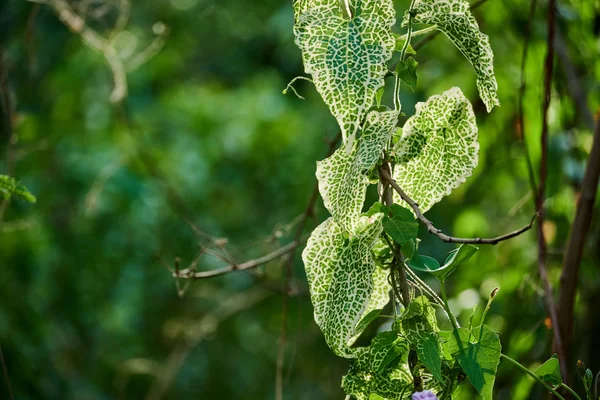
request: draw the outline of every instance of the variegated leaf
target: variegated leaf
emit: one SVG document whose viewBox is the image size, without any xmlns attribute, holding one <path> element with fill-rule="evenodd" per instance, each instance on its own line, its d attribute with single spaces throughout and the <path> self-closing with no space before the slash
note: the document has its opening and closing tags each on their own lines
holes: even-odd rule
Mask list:
<svg viewBox="0 0 600 400">
<path fill-rule="evenodd" d="M 372 111 L 368 114 L 364 131 L 350 153 L 341 148 L 328 158 L 317 163 L 316 174 L 320 192 L 326 207 L 338 224 L 351 233 L 355 232 L 364 203 L 366 191 L 369 181 L 365 173 L 375 165 L 380 157 L 381 153 L 389 141 L 397 122 L 399 112 L 390 110 L 385 112 Z"/>
<path fill-rule="evenodd" d="M 369 347 L 357 349 L 357 358 L 351 361 L 349 373 L 343 378 L 342 386 L 346 394 L 350 395 L 359 400 L 368 400 L 374 398 L 388 400 L 398 400 L 409 399 L 414 389 L 414 380 L 408 363 L 409 347 L 405 339 L 394 332 L 383 332 L 376 336 Z M 379 397 L 370 397 L 374 395 Z"/>
<path fill-rule="evenodd" d="M 321 329 L 330 348 L 338 355 L 350 358 L 354 356 L 348 346 L 356 334 L 356 327 L 369 305 L 374 291 L 373 275 L 376 267 L 372 258 L 371 249 L 382 231 L 381 221 L 382 213 L 369 217 L 363 217 L 363 228 L 359 235 L 348 237 L 343 228 L 330 218 L 317 227 L 313 232 L 302 255 L 305 267 L 314 309 L 314 319 Z"/>
<path fill-rule="evenodd" d="M 437 29 L 444 33 L 464 55 L 473 66 L 477 75 L 477 85 L 480 95 L 489 113 L 494 106 L 500 105 L 497 93 L 498 87 L 494 73 L 493 62 L 493 55 L 488 36 L 480 32 L 478 24 L 470 11 L 470 4 L 463 0 L 416 0 L 412 11 L 414 23 L 419 23 L 436 25 Z M 408 22 L 408 12 L 404 17 L 404 23 Z"/>
<path fill-rule="evenodd" d="M 395 12 L 392 0 L 346 0 L 342 3 L 338 0 L 300 0 L 295 2 L 296 22 L 294 27 L 295 41 L 302 52 L 306 72 L 311 75 L 318 91 L 340 125 L 347 152 L 351 151 L 353 142 L 362 121 L 373 103 L 377 90 L 384 85 L 384 77 L 387 71 L 386 63 L 391 59 L 395 44 L 391 29 L 395 22 Z"/>
<path fill-rule="evenodd" d="M 399 161 L 394 168 L 394 178 L 401 188 L 419 205 L 423 213 L 454 189 L 463 183 L 477 165 L 479 145 L 477 141 L 477 126 L 472 106 L 460 90 L 455 87 L 439 95 L 432 96 L 424 103 L 416 104 L 416 114 L 407 121 L 403 128 L 403 135 L 394 149 Z M 405 205 L 397 193 L 395 193 L 395 202 Z"/>
</svg>

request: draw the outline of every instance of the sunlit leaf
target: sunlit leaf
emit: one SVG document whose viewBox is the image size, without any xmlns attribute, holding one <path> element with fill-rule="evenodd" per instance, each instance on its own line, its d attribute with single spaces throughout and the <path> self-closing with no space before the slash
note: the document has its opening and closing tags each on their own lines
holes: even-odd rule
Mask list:
<svg viewBox="0 0 600 400">
<path fill-rule="evenodd" d="M 500 105 L 497 93 L 498 88 L 493 67 L 493 55 L 488 36 L 480 32 L 478 24 L 470 11 L 470 4 L 462 0 L 416 0 L 412 12 L 414 23 L 420 23 L 434 25 L 450 39 L 469 61 L 473 66 L 477 75 L 477 85 L 480 96 L 486 106 L 488 113 L 495 106 Z M 404 24 L 408 19 L 408 12 L 404 17 Z"/>
<path fill-rule="evenodd" d="M 358 167 L 363 171 L 371 169 L 377 162 L 380 158 L 382 152 L 390 140 L 391 136 L 395 131 L 398 120 L 399 112 L 394 110 L 384 110 L 382 111 L 372 111 L 368 113 L 366 118 L 365 127 L 361 134 L 361 138 L 359 142 L 357 158 Z"/>
<path fill-rule="evenodd" d="M 369 306 L 375 287 L 373 276 L 376 268 L 372 256 L 371 249 L 382 231 L 381 220 L 382 214 L 372 217 L 365 217 L 364 230 L 358 235 L 349 238 L 343 229 L 331 217 L 314 230 L 302 255 L 305 267 L 314 309 L 314 319 L 321 329 L 330 348 L 339 356 L 354 357 L 348 345 L 357 334 L 356 327 Z"/>
<path fill-rule="evenodd" d="M 465 328 L 460 328 L 448 337 L 448 351 L 454 355 L 458 360 L 460 365 L 471 383 L 479 393 L 483 400 L 492 400 L 492 392 L 498 365 L 500 360 L 501 350 L 501 344 L 498 335 L 485 326 L 469 330 Z M 460 342 L 456 339 L 457 333 L 460 340 Z"/>
<path fill-rule="evenodd" d="M 408 399 L 414 387 L 413 378 L 408 363 L 409 347 L 405 339 L 394 332 L 387 332 L 379 333 L 372 341 L 369 347 L 357 349 L 357 357 L 350 362 L 350 369 L 347 375 L 343 378 L 342 385 L 345 392 L 359 400 L 368 400 L 375 398 L 387 400 Z"/>
<path fill-rule="evenodd" d="M 541 378 L 543 381 L 552 386 L 556 386 L 562 384 L 562 378 L 560 370 L 560 364 L 556 354 L 555 354 L 534 371 L 535 375 Z"/>
<path fill-rule="evenodd" d="M 472 107 L 461 91 L 455 87 L 439 95 L 432 96 L 424 103 L 416 104 L 416 114 L 407 121 L 403 128 L 403 134 L 395 149 L 399 162 L 395 167 L 394 178 L 402 189 L 419 204 L 423 213 L 463 183 L 477 165 L 479 145 L 477 141 L 477 127 Z M 394 196 L 395 202 L 406 205 L 396 192 Z"/>
<path fill-rule="evenodd" d="M 441 370 L 441 355 L 442 351 L 439 338 L 437 332 L 439 331 L 435 311 L 426 296 L 419 296 L 412 301 L 402 315 L 393 323 L 393 329 L 406 337 L 411 347 L 416 350 L 419 359 L 439 381 L 442 381 Z"/>
<path fill-rule="evenodd" d="M 378 317 L 383 309 L 390 302 L 390 293 L 391 287 L 388 280 L 389 271 L 376 267 L 372 276 L 373 288 L 372 292 L 362 316 L 356 326 L 355 332 L 355 336 L 349 340 L 348 345 L 352 345 L 355 340 L 364 330 L 368 325 Z"/>
<path fill-rule="evenodd" d="M 349 0 L 345 2 L 350 8 L 351 17 L 338 0 L 300 0 L 295 3 L 296 21 L 294 28 L 296 45 L 302 50 L 305 71 L 312 76 L 315 86 L 341 127 L 342 134 L 347 151 L 351 151 L 353 142 L 362 121 L 374 101 L 376 93 L 384 84 L 384 77 L 387 72 L 386 64 L 391 58 L 396 43 L 390 28 L 395 24 L 395 12 L 392 0 Z"/>
<path fill-rule="evenodd" d="M 0 198 L 7 199 L 13 196 L 21 199 L 31 203 L 36 203 L 36 198 L 28 189 L 21 185 L 13 178 L 9 176 L 5 175 L 0 175 Z"/>
<path fill-rule="evenodd" d="M 443 381 L 442 374 L 442 360 L 440 343 L 437 335 L 431 332 L 422 339 L 417 346 L 417 355 L 419 359 L 438 381 Z"/>
<path fill-rule="evenodd" d="M 395 72 L 402 81 L 414 90 L 417 84 L 417 78 L 416 69 L 418 64 L 411 56 L 405 60 L 397 64 Z"/>
<path fill-rule="evenodd" d="M 380 157 L 381 153 L 388 142 L 397 122 L 398 111 L 371 111 L 367 116 L 366 126 L 360 138 L 355 143 L 350 153 L 341 148 L 328 158 L 317 163 L 316 174 L 320 192 L 326 207 L 338 224 L 351 233 L 357 229 L 357 225 L 363 206 L 369 180 L 366 174 L 367 170 L 373 167 Z"/>
</svg>

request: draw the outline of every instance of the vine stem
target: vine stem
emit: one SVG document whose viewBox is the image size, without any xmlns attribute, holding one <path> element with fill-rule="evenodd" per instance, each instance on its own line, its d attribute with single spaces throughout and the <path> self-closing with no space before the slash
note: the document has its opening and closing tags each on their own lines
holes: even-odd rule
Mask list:
<svg viewBox="0 0 600 400">
<path fill-rule="evenodd" d="M 460 344 L 462 343 L 460 339 L 460 337 L 458 337 L 458 330 L 459 326 L 457 321 L 453 313 L 451 312 L 447 298 L 444 282 L 441 282 L 440 289 L 445 308 L 448 315 L 451 323 L 454 329 L 455 335 L 456 335 L 457 343 Z"/>
<path fill-rule="evenodd" d="M 408 29 L 403 47 L 401 50 L 400 56 L 398 64 L 402 63 L 406 54 L 411 39 L 412 33 L 412 11 L 416 0 L 412 0 L 408 10 L 408 16 L 409 14 L 408 23 Z M 400 78 L 397 72 L 395 77 L 394 96 L 394 106 L 395 110 L 400 110 Z"/>
<path fill-rule="evenodd" d="M 580 396 L 571 388 L 567 385 L 563 383 L 561 383 L 560 387 L 565 389 L 570 393 L 577 399 L 575 400 L 582 400 Z"/>
<path fill-rule="evenodd" d="M 380 176 L 384 178 L 387 184 L 389 184 L 412 209 L 414 212 L 418 220 L 427 227 L 428 232 L 436 236 L 443 241 L 449 243 L 472 244 L 489 244 L 494 245 L 502 241 L 513 238 L 531 229 L 535 221 L 540 216 L 537 213 L 532 219 L 529 224 L 517 230 L 504 235 L 492 238 L 462 238 L 454 237 L 444 234 L 440 229 L 436 228 L 430 220 L 423 215 L 418 204 L 404 192 L 386 169 L 380 168 Z"/>
<path fill-rule="evenodd" d="M 510 362 L 521 370 L 529 375 L 542 385 L 554 395 L 561 400 L 565 400 L 566 399 L 562 396 L 554 389 L 548 385 L 539 377 L 519 362 L 504 354 L 501 354 L 501 358 L 502 358 Z M 581 400 L 578 395 L 577 397 L 580 400 Z"/>
<path fill-rule="evenodd" d="M 422 29 L 412 32 L 411 37 L 412 38 L 428 34 L 436 30 L 439 27 L 436 25 L 432 25 L 432 26 Z M 398 40 L 406 40 L 407 38 L 407 34 L 406 34 L 399 37 Z"/>
</svg>

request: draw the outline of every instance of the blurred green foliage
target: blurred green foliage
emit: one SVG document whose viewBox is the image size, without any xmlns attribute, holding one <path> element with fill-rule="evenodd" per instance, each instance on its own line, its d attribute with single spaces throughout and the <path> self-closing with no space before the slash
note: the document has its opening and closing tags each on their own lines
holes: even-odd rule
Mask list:
<svg viewBox="0 0 600 400">
<path fill-rule="evenodd" d="M 2 115 L 0 173 L 13 176 L 39 199 L 36 205 L 14 200 L 3 209 L 0 240 L 0 341 L 15 399 L 273 399 L 282 319 L 287 325 L 283 379 L 285 399 L 342 399 L 340 380 L 348 365 L 329 351 L 314 321 L 298 250 L 293 263 L 292 295 L 283 314 L 284 267 L 275 261 L 251 273 L 243 272 L 193 283 L 181 298 L 172 277 L 155 256 L 172 265 L 178 256 L 184 268 L 197 256 L 199 243 L 215 251 L 222 249 L 190 227 L 190 223 L 210 236 L 228 239 L 227 250 L 238 262 L 257 257 L 289 242 L 312 192 L 316 160 L 323 159 L 337 126 L 311 85 L 300 80 L 295 87 L 306 100 L 280 94 L 290 79 L 303 73 L 300 53 L 293 43 L 291 2 L 235 0 L 149 0 L 131 3 L 131 21 L 113 39 L 121 58 L 141 51 L 163 30 L 165 44 L 156 55 L 127 75 L 130 93 L 119 106 L 109 101 L 114 79 L 102 56 L 65 27 L 49 5 L 10 0 L 0 4 L 3 98 L 10 98 L 12 113 Z M 525 225 L 534 213 L 520 131 L 525 131 L 534 165 L 539 162 L 546 3 L 541 1 L 534 19 L 526 68 L 525 125 L 516 126 L 520 63 L 530 4 L 515 0 L 490 0 L 475 13 L 494 50 L 501 106 L 488 115 L 476 92 L 474 74 L 467 61 L 440 35 L 417 53 L 419 80 L 414 92 L 403 91 L 403 110 L 411 116 L 416 102 L 458 85 L 474 104 L 480 128 L 480 164 L 466 184 L 427 213 L 437 226 L 458 236 L 493 236 Z M 551 251 L 549 273 L 557 286 L 562 254 L 576 206 L 577 193 L 592 140 L 589 118 L 600 106 L 600 5 L 597 0 L 564 0 L 559 4 L 559 46 L 550 116 L 549 182 L 545 230 Z M 549 357 L 552 338 L 536 266 L 535 236 L 532 232 L 496 246 L 485 247 L 447 280 L 452 304 L 465 323 L 474 305 L 483 303 L 494 286 L 502 287 L 487 320 L 500 333 L 505 353 L 533 368 Z M 571 366 L 580 358 L 594 371 L 600 370 L 600 275 L 600 226 L 594 222 L 585 251 L 576 306 L 575 335 Z M 510 365 L 500 364 L 495 399 L 536 399 L 546 395 Z M 74 8 L 89 2 L 88 25 L 108 37 L 121 1 L 71 1 Z M 430 238 L 420 248 L 440 258 L 453 247 Z M 217 257 L 204 253 L 197 269 L 212 270 L 225 264 Z M 578 85 L 589 112 L 573 99 Z M 0 381 L 0 398 L 8 398 L 7 384 Z M 316 221 L 326 215 L 319 203 Z M 476 398 L 465 389 L 461 398 Z M 408 5 L 398 1 L 398 12 Z"/>
</svg>

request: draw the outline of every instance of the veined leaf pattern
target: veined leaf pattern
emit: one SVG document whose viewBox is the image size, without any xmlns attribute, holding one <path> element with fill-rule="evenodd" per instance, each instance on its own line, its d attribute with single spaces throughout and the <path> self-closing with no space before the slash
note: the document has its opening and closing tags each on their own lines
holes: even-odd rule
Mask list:
<svg viewBox="0 0 600 400">
<path fill-rule="evenodd" d="M 479 145 L 477 139 L 477 126 L 472 106 L 460 90 L 455 87 L 439 95 L 432 96 L 424 103 L 416 104 L 416 113 L 404 124 L 402 137 L 394 149 L 399 161 L 394 170 L 394 178 L 402 189 L 419 204 L 423 213 L 463 183 L 477 165 Z M 395 193 L 395 202 L 405 205 L 399 195 Z"/>
<path fill-rule="evenodd" d="M 376 336 L 369 347 L 357 349 L 357 358 L 352 360 L 348 374 L 343 378 L 342 385 L 345 392 L 359 400 L 367 400 L 374 398 L 388 400 L 409 399 L 414 389 L 414 382 L 408 363 L 409 347 L 405 339 L 394 332 L 383 332 Z M 374 395 L 379 397 L 370 397 Z"/>
<path fill-rule="evenodd" d="M 485 104 L 488 112 L 495 106 L 500 105 L 497 93 L 498 87 L 493 68 L 493 55 L 488 36 L 480 32 L 478 24 L 470 11 L 470 4 L 462 0 L 416 0 L 412 11 L 413 17 L 411 22 L 436 25 L 438 30 L 445 34 L 463 54 L 474 67 L 477 77 L 477 87 L 481 98 Z M 408 22 L 408 12 L 404 17 L 403 23 Z"/>
<path fill-rule="evenodd" d="M 390 29 L 395 23 L 395 12 L 392 0 L 348 0 L 352 15 L 349 19 L 342 9 L 340 0 L 300 0 L 295 2 L 296 22 L 294 28 L 295 42 L 302 51 L 305 71 L 311 75 L 317 89 L 339 124 L 347 152 L 351 152 L 353 142 L 363 119 L 373 103 L 377 90 L 384 85 L 384 78 L 387 71 L 386 63 L 391 59 L 395 44 L 395 39 Z"/>
<path fill-rule="evenodd" d="M 359 235 L 348 237 L 343 228 L 330 218 L 316 228 L 313 232 L 302 255 L 305 267 L 313 304 L 315 321 L 321 329 L 330 348 L 338 355 L 351 358 L 355 356 L 347 345 L 357 334 L 356 327 L 368 306 L 374 290 L 373 275 L 376 267 L 372 258 L 371 249 L 382 231 L 381 221 L 382 213 L 369 217 L 363 217 L 363 229 Z"/>
<path fill-rule="evenodd" d="M 357 140 L 350 154 L 341 148 L 328 158 L 317 163 L 316 175 L 318 180 L 319 189 L 325 205 L 338 224 L 351 233 L 355 232 L 363 206 L 369 180 L 365 173 L 375 165 L 394 131 L 399 113 L 395 111 L 390 110 L 385 112 L 371 111 L 367 116 L 367 122 L 361 137 Z"/>
</svg>

